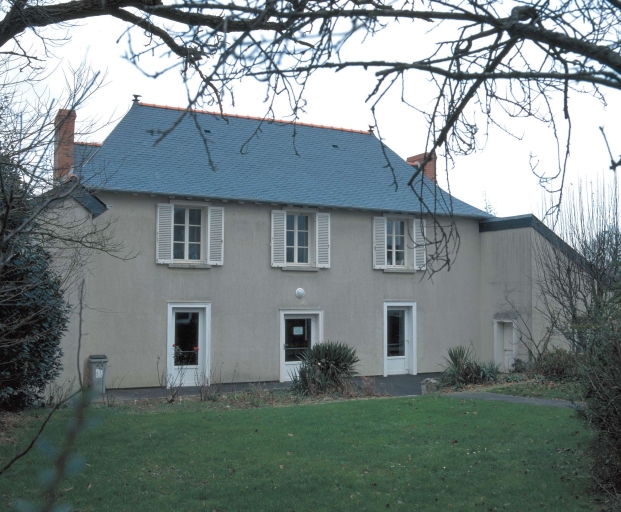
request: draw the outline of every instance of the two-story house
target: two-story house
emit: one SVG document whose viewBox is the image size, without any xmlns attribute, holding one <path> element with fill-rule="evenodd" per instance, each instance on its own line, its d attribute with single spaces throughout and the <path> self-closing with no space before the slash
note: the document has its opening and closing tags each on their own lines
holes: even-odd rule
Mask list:
<svg viewBox="0 0 621 512">
<path fill-rule="evenodd" d="M 108 386 L 141 387 L 158 385 L 157 358 L 173 379 L 183 374 L 186 385 L 194 385 L 196 373 L 206 373 L 223 382 L 286 381 L 295 370 L 299 352 L 319 341 L 334 340 L 356 347 L 362 375 L 438 372 L 449 347 L 472 344 L 478 356 L 508 365 L 519 350 L 514 327 L 515 318 L 502 299 L 509 288 L 531 319 L 535 298 L 532 283 L 532 244 L 546 229 L 531 215 L 500 220 L 445 193 L 435 182 L 435 161 L 429 163 L 414 184 L 421 198 L 406 186 L 420 156 L 404 161 L 369 132 L 198 112 L 182 116 L 182 109 L 135 103 L 101 145 L 73 143 L 74 112 L 61 111 L 57 119 L 56 178 L 61 181 L 71 172 L 108 208 L 92 222 L 115 217 L 115 236 L 139 254 L 125 262 L 104 253 L 95 255 L 84 277 L 87 289 L 80 357 L 85 366 L 89 353 L 108 355 Z M 459 251 L 451 269 L 427 278 L 423 275 L 434 235 L 429 209 L 439 218 L 453 217 L 459 234 Z M 75 318 L 64 342 L 65 378 L 75 374 L 77 351 L 77 322 Z"/>
</svg>

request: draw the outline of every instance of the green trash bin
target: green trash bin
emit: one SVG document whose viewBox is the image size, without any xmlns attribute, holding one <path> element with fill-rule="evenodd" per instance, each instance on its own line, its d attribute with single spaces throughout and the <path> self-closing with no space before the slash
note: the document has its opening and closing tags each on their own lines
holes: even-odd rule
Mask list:
<svg viewBox="0 0 621 512">
<path fill-rule="evenodd" d="M 108 360 L 107 355 L 89 355 L 90 371 L 90 381 L 94 391 L 97 393 L 106 394 L 106 368 Z"/>
</svg>

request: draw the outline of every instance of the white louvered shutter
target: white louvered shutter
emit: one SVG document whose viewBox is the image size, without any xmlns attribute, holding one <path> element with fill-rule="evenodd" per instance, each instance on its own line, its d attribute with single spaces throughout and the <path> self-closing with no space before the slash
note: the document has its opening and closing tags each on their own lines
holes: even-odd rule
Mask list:
<svg viewBox="0 0 621 512">
<path fill-rule="evenodd" d="M 426 270 L 426 223 L 425 219 L 414 219 L 415 250 L 415 270 Z"/>
<path fill-rule="evenodd" d="M 271 265 L 275 267 L 282 267 L 286 266 L 285 251 L 286 253 L 285 240 L 286 212 L 281 210 L 274 210 L 271 214 L 272 219 L 271 226 Z"/>
<path fill-rule="evenodd" d="M 383 217 L 373 217 L 373 269 L 384 269 L 387 267 L 386 262 L 386 219 Z"/>
<path fill-rule="evenodd" d="M 207 263 L 211 265 L 223 265 L 224 230 L 224 207 L 208 207 L 208 225 L 207 248 Z"/>
<path fill-rule="evenodd" d="M 326 213 L 317 213 L 316 218 L 316 263 L 318 268 L 330 268 L 330 214 Z"/>
<path fill-rule="evenodd" d="M 173 215 L 173 205 L 169 204 L 157 204 L 157 211 L 156 244 L 156 262 L 160 264 L 165 264 L 172 263 L 172 237 Z"/>
</svg>

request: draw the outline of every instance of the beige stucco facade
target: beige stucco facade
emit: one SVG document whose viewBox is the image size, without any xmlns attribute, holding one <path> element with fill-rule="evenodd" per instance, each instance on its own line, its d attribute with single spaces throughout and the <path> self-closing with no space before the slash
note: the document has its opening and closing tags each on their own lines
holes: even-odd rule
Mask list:
<svg viewBox="0 0 621 512">
<path fill-rule="evenodd" d="M 262 204 L 212 201 L 210 205 L 224 207 L 224 265 L 208 268 L 174 268 L 155 262 L 157 203 L 169 202 L 169 198 L 141 195 L 101 193 L 97 196 L 111 208 L 98 219 L 106 223 L 109 216 L 115 216 L 115 237 L 138 255 L 124 262 L 107 254 L 95 254 L 85 274 L 86 294 L 80 360 L 83 369 L 90 354 L 104 354 L 109 358 L 107 380 L 108 387 L 145 387 L 158 385 L 157 358 L 161 368 L 166 364 L 169 303 L 198 303 L 210 305 L 209 332 L 209 370 L 222 382 L 276 381 L 281 379 L 280 357 L 281 353 L 280 310 L 321 311 L 323 326 L 320 339 L 339 341 L 355 347 L 361 360 L 361 375 L 384 375 L 384 304 L 388 301 L 415 303 L 415 371 L 423 373 L 440 371 L 449 346 L 472 345 L 480 359 L 494 359 L 494 319 L 510 317 L 504 297 L 509 290 L 528 316 L 533 313 L 531 227 L 480 234 L 477 219 L 456 218 L 461 244 L 450 271 L 440 271 L 430 280 L 421 273 L 392 273 L 373 269 L 373 218 L 377 213 L 349 210 L 321 210 L 330 213 L 330 268 L 311 271 L 292 271 L 270 266 L 271 211 L 281 206 Z M 64 370 L 61 381 L 77 374 L 77 314 L 64 340 Z M 295 293 L 298 288 L 304 289 L 305 297 L 299 300 Z"/>
</svg>

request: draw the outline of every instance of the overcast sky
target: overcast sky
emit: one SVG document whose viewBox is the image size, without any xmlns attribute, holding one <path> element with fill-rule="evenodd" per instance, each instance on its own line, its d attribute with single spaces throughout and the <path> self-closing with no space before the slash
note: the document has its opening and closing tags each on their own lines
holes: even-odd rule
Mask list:
<svg viewBox="0 0 621 512">
<path fill-rule="evenodd" d="M 491 129 L 486 147 L 474 155 L 456 158 L 455 165 L 449 169 L 450 189 L 454 196 L 478 207 L 483 208 L 485 193 L 499 217 L 541 212 L 542 190 L 530 167 L 531 163 L 538 162 L 538 169 L 553 173 L 557 167 L 556 148 L 552 130 L 538 122 L 497 117 L 499 123 L 510 127 L 516 138 L 497 128 Z M 128 48 L 124 40 L 117 41 L 125 29 L 120 22 L 101 18 L 84 22 L 80 28 L 71 30 L 72 41 L 55 50 L 59 62 L 51 80 L 50 93 L 57 94 L 62 84 L 61 73 L 70 64 L 76 66 L 86 58 L 94 68 L 108 73 L 107 83 L 78 113 L 78 121 L 92 116 L 108 119 L 113 115 L 118 119 L 131 107 L 132 94 L 140 94 L 142 102 L 180 107 L 186 106 L 186 93 L 176 69 L 154 80 L 145 76 L 123 58 Z M 573 137 L 567 182 L 576 184 L 580 178 L 587 181 L 609 175 L 609 157 L 598 126 L 604 126 L 616 157 L 621 151 L 621 118 L 618 114 L 621 93 L 609 92 L 606 97 L 608 105 L 604 106 L 589 96 L 576 97 L 571 105 Z M 374 122 L 365 99 L 375 83 L 371 71 L 351 70 L 337 73 L 328 71 L 315 74 L 306 92 L 307 106 L 299 121 L 310 123 L 365 130 Z M 426 126 L 421 115 L 401 101 L 400 90 L 394 90 L 378 107 L 379 129 L 384 142 L 403 158 L 422 152 L 425 144 Z M 357 58 L 384 58 L 413 60 L 412 53 L 420 55 L 431 47 L 427 33 L 413 31 L 410 24 L 392 26 L 369 43 L 352 42 L 348 55 Z M 231 97 L 224 98 L 224 110 L 228 113 L 263 117 L 266 111 L 263 87 L 251 81 L 237 84 L 233 106 Z M 433 98 L 433 90 L 429 85 L 427 76 L 421 73 L 409 77 L 405 91 L 407 101 L 425 108 Z M 109 125 L 88 138 L 92 141 L 102 141 L 114 125 Z M 276 116 L 284 119 L 290 112 L 285 103 L 277 105 Z M 439 162 L 439 182 L 444 188 L 448 187 L 443 163 Z M 165 62 L 159 59 L 144 65 L 164 67 Z M 485 130 L 485 118 L 478 116 L 479 128 Z"/>
</svg>

